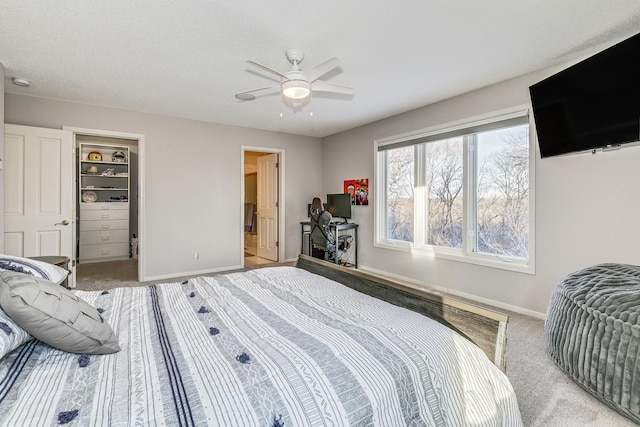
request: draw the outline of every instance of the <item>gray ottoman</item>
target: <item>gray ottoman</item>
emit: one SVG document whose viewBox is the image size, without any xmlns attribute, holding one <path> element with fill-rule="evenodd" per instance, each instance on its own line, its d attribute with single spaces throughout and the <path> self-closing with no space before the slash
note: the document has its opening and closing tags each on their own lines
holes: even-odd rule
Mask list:
<svg viewBox="0 0 640 427">
<path fill-rule="evenodd" d="M 548 353 L 558 366 L 587 391 L 611 407 L 640 424 L 640 266 L 617 264 L 601 264 L 572 273 L 559 282 L 551 298 L 545 324 L 545 334 Z"/>
</svg>

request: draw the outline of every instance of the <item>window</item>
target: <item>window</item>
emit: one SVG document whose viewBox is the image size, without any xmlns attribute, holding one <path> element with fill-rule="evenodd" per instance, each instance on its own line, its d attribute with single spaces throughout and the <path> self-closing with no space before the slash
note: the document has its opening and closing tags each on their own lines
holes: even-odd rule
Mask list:
<svg viewBox="0 0 640 427">
<path fill-rule="evenodd" d="M 515 111 L 509 113 L 377 141 L 377 186 L 376 245 L 385 247 L 432 250 L 437 256 L 450 257 L 459 260 L 532 272 L 532 243 L 529 237 L 533 235 L 532 187 L 532 158 L 529 140 L 529 119 L 527 111 Z"/>
<path fill-rule="evenodd" d="M 387 220 L 386 225 L 387 235 L 389 239 L 407 242 L 413 242 L 414 195 L 413 197 L 414 186 L 414 166 L 415 160 L 414 151 L 414 147 L 404 147 L 393 150 L 390 150 L 386 155 L 386 168 L 387 174 L 386 185 L 387 203 L 385 207 Z"/>
</svg>

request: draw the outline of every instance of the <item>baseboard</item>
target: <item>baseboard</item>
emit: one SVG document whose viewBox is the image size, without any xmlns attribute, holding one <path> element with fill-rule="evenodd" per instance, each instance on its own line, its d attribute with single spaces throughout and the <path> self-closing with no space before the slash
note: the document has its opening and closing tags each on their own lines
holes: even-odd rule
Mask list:
<svg viewBox="0 0 640 427">
<path fill-rule="evenodd" d="M 359 266 L 358 269 L 365 271 L 370 274 L 389 279 L 399 282 L 419 287 L 445 295 L 460 297 L 497 308 L 507 310 L 542 320 L 546 320 L 546 313 L 542 313 L 512 305 L 466 293 L 435 285 L 387 272 L 364 266 Z"/>
<path fill-rule="evenodd" d="M 243 268 L 240 264 L 233 266 L 229 266 L 203 270 L 190 271 L 178 273 L 174 273 L 163 275 L 152 276 L 144 278 L 144 281 L 154 281 L 161 280 L 170 279 L 187 276 L 198 276 L 200 275 L 216 273 L 234 270 L 242 269 Z"/>
</svg>

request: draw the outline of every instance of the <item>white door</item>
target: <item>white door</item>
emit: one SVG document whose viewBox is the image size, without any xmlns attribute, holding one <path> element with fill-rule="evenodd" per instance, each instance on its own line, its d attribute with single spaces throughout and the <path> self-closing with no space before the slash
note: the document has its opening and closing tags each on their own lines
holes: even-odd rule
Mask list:
<svg viewBox="0 0 640 427">
<path fill-rule="evenodd" d="M 5 124 L 5 245 L 4 252 L 11 255 L 27 257 L 61 255 L 73 260 L 73 193 L 74 189 L 73 176 L 74 159 L 72 145 L 72 135 L 70 131 Z"/>
<path fill-rule="evenodd" d="M 258 165 L 257 176 L 257 218 L 258 222 L 257 233 L 258 240 L 257 247 L 257 256 L 277 262 L 278 260 L 278 154 L 271 154 L 258 157 L 257 161 Z"/>
</svg>

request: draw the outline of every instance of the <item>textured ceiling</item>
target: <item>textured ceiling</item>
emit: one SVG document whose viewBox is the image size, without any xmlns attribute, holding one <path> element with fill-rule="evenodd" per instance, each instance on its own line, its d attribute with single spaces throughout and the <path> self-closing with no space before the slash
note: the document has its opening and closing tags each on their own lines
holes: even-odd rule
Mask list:
<svg viewBox="0 0 640 427">
<path fill-rule="evenodd" d="M 640 28 L 640 0 L 410 0 L 397 1 L 345 0 L 223 1 L 219 0 L 161 1 L 140 0 L 130 1 L 42 0 L 12 1 L 0 0 L 0 61 L 5 65 L 5 92 L 154 113 L 200 120 L 319 137 L 326 136 L 520 75 L 584 57 L 637 33 Z M 278 95 L 262 96 L 253 101 L 238 101 L 234 93 L 280 83 L 273 76 L 245 62 L 250 59 L 284 72 L 290 68 L 284 51 L 298 47 L 307 53 L 300 67 L 304 70 L 335 56 L 342 60 L 342 67 L 321 78 L 332 83 L 355 87 L 355 96 L 314 94 L 309 104 L 294 109 Z M 11 77 L 24 77 L 33 83 L 28 89 L 10 84 Z"/>
</svg>

